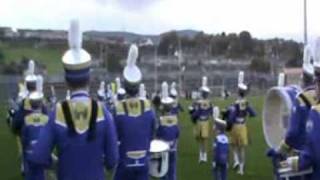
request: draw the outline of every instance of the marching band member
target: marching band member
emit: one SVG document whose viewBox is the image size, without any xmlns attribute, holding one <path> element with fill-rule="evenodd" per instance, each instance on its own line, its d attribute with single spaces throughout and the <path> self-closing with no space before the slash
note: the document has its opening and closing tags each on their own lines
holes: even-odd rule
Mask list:
<svg viewBox="0 0 320 180">
<path fill-rule="evenodd" d="M 202 87 L 200 88 L 201 94 L 201 95 L 200 99 L 196 102 L 192 116 L 193 122 L 194 120 L 196 124 L 195 129 L 195 135 L 198 142 L 200 146 L 199 157 L 199 162 L 207 162 L 207 141 L 209 137 L 209 133 L 210 129 L 209 124 L 209 120 L 212 115 L 212 105 L 209 99 L 209 95 L 210 91 L 209 87 L 207 85 L 207 77 L 204 76 L 202 79 Z"/>
<path fill-rule="evenodd" d="M 238 168 L 239 166 L 238 174 L 242 175 L 244 174 L 245 156 L 245 148 L 248 144 L 248 138 L 246 122 L 247 116 L 253 117 L 257 115 L 256 114 L 252 107 L 250 106 L 248 100 L 247 102 L 246 96 L 248 88 L 246 84 L 244 84 L 244 72 L 240 70 L 238 78 L 238 98 L 234 104 L 234 110 L 230 116 L 231 116 L 231 120 L 233 123 L 231 133 L 231 145 L 233 146 L 232 151 L 233 149 L 234 161 L 233 168 Z"/>
<path fill-rule="evenodd" d="M 298 94 L 293 102 L 292 114 L 291 114 L 288 125 L 288 129 L 285 135 L 285 137 L 282 141 L 278 149 L 269 149 L 267 153 L 268 156 L 277 159 L 277 157 L 284 156 L 288 155 L 295 151 L 301 151 L 306 142 L 306 138 L 307 134 L 306 129 L 306 125 L 308 118 L 309 113 L 313 105 L 317 104 L 316 97 L 316 92 L 314 86 L 314 71 L 312 54 L 310 45 L 308 45 L 304 48 L 303 67 L 302 66 L 303 72 L 301 81 L 302 91 Z M 284 80 L 281 80 L 279 76 L 279 81 L 278 86 L 284 86 Z M 304 177 L 308 178 L 309 174 Z"/>
<path fill-rule="evenodd" d="M 21 141 L 20 137 L 21 135 L 21 131 L 25 117 L 26 116 L 32 112 L 32 109 L 29 97 L 30 93 L 36 91 L 36 87 L 37 77 L 35 74 L 35 64 L 33 60 L 30 60 L 28 64 L 28 68 L 26 72 L 26 75 L 24 85 L 20 85 L 20 91 L 19 93 L 17 102 L 19 107 L 18 108 L 17 112 L 14 113 L 11 124 L 13 132 L 13 133 L 17 135 L 18 147 L 19 153 L 21 156 L 22 161 L 21 164 L 21 173 L 24 174 L 24 160 Z M 43 103 L 42 105 L 42 109 L 44 114 L 47 114 L 47 110 Z"/>
<path fill-rule="evenodd" d="M 70 49 L 64 55 L 62 59 L 65 71 L 65 78 L 68 88 L 70 88 L 70 99 L 61 101 L 57 103 L 55 108 L 49 116 L 49 122 L 41 132 L 37 143 L 35 143 L 30 160 L 35 163 L 42 165 L 47 164 L 51 153 L 55 147 L 59 161 L 58 160 L 57 171 L 57 176 L 59 180 L 86 180 L 90 179 L 101 180 L 105 180 L 105 168 L 110 169 L 114 168 L 118 159 L 118 151 L 117 138 L 114 123 L 111 115 L 104 105 L 93 99 L 89 96 L 88 87 L 90 76 L 91 57 L 82 47 L 82 34 L 79 28 L 79 22 L 72 19 L 69 32 L 69 45 Z"/>
<path fill-rule="evenodd" d="M 320 134 L 320 107 L 319 103 L 320 97 L 320 42 L 318 38 L 315 47 L 315 57 L 314 66 L 316 97 L 316 104 L 313 104 L 305 120 L 306 122 L 304 127 L 306 128 L 306 134 L 303 144 L 304 146 L 301 148 L 299 147 L 301 150 L 298 156 L 290 157 L 284 162 L 280 163 L 285 167 L 289 166 L 292 169 L 296 171 L 301 171 L 310 168 L 314 169 L 308 180 L 316 180 L 320 179 L 320 146 L 319 142 Z M 296 139 L 299 140 L 301 139 Z"/>
<path fill-rule="evenodd" d="M 157 131 L 156 135 L 159 139 L 163 140 L 169 144 L 170 145 L 169 160 L 169 167 L 168 172 L 163 179 L 166 180 L 175 180 L 177 179 L 176 174 L 177 144 L 179 136 L 180 131 L 179 133 L 178 119 L 177 114 L 172 113 L 172 106 L 174 105 L 174 101 L 169 95 L 168 88 L 168 84 L 165 82 L 162 83 L 161 109 Z"/>
<path fill-rule="evenodd" d="M 178 115 L 179 115 L 179 113 L 184 111 L 183 108 L 179 102 L 178 97 L 178 93 L 176 89 L 176 83 L 174 82 L 172 82 L 170 89 L 170 97 L 173 98 L 174 102 L 172 109 L 172 113 Z"/>
<path fill-rule="evenodd" d="M 29 154 L 32 150 L 33 143 L 36 143 L 40 133 L 40 131 L 48 122 L 48 116 L 47 111 L 44 107 L 44 96 L 42 90 L 43 83 L 43 79 L 40 75 L 35 77 L 36 79 L 36 90 L 31 92 L 28 96 L 28 100 L 30 104 L 30 108 L 27 113 L 23 113 L 20 111 L 21 118 L 18 118 L 14 120 L 12 125 L 16 131 L 19 131 L 19 135 L 22 147 L 22 152 L 24 172 L 24 180 L 44 180 L 45 178 L 44 172 L 44 168 L 29 161 L 28 160 Z"/>
<path fill-rule="evenodd" d="M 287 154 L 293 149 L 297 150 L 301 150 L 305 143 L 306 133 L 306 123 L 308 119 L 308 115 L 310 110 L 313 105 L 317 104 L 316 98 L 316 94 L 314 86 L 314 70 L 313 66 L 310 46 L 306 46 L 304 52 L 303 68 L 302 81 L 302 88 L 303 88 L 302 92 L 298 94 L 294 103 L 292 114 L 289 121 L 289 127 L 284 140 L 283 141 L 278 150 L 279 153 L 283 154 Z"/>
<path fill-rule="evenodd" d="M 117 101 L 114 116 L 119 140 L 120 160 L 116 170 L 115 180 L 149 180 L 149 175 L 148 173 L 149 169 L 148 165 L 150 144 L 153 136 L 155 125 L 155 115 L 148 100 L 139 99 L 139 84 L 143 78 L 140 69 L 136 66 L 136 62 L 138 55 L 138 49 L 136 45 L 131 45 L 127 60 L 127 64 L 123 71 L 124 81 L 124 87 L 127 94 L 127 98 L 121 101 Z"/>
<path fill-rule="evenodd" d="M 227 122 L 224 120 L 219 119 L 219 108 L 215 106 L 213 114 L 215 126 L 216 135 L 214 139 L 213 146 L 213 160 L 212 164 L 215 180 L 226 180 L 227 178 L 228 155 L 229 153 L 229 141 L 228 137 L 225 132 L 225 130 L 227 127 Z"/>
</svg>

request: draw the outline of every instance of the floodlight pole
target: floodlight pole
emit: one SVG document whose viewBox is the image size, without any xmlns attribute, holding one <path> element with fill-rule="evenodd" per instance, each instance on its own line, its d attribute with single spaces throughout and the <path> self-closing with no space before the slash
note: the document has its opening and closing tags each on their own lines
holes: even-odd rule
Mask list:
<svg viewBox="0 0 320 180">
<path fill-rule="evenodd" d="M 155 45 L 154 54 L 154 67 L 155 71 L 154 84 L 154 91 L 157 92 L 158 90 L 158 65 L 157 50 L 157 45 Z"/>
<path fill-rule="evenodd" d="M 181 40 L 179 36 L 178 38 L 178 43 L 179 49 L 178 58 L 179 74 L 179 96 L 181 96 L 183 92 L 182 77 L 182 69 L 181 65 L 183 56 L 182 57 L 182 53 Z"/>
<path fill-rule="evenodd" d="M 304 0 L 304 44 L 306 45 L 308 42 L 308 40 L 307 29 L 308 31 L 307 26 L 307 0 Z"/>
</svg>

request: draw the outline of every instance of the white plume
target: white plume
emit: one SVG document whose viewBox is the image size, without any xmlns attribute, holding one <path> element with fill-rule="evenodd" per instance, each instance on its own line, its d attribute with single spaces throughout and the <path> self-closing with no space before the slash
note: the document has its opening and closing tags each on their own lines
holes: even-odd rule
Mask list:
<svg viewBox="0 0 320 180">
<path fill-rule="evenodd" d="M 208 80 L 206 76 L 203 76 L 202 79 L 202 87 L 207 87 L 208 83 L 207 82 Z"/>
<path fill-rule="evenodd" d="M 312 62 L 310 60 L 312 56 L 311 47 L 310 45 L 306 45 L 304 49 L 303 60 L 303 64 L 308 64 Z"/>
<path fill-rule="evenodd" d="M 118 77 L 115 79 L 116 83 L 116 87 L 118 91 L 121 87 L 121 81 L 119 77 Z"/>
<path fill-rule="evenodd" d="M 66 100 L 70 100 L 71 98 L 71 94 L 70 90 L 67 90 L 66 96 Z"/>
<path fill-rule="evenodd" d="M 51 94 L 54 96 L 56 96 L 55 89 L 53 85 L 50 86 Z"/>
<path fill-rule="evenodd" d="M 105 91 L 105 83 L 106 82 L 102 81 L 101 80 L 99 90 L 104 91 Z"/>
<path fill-rule="evenodd" d="M 138 47 L 134 44 L 133 43 L 130 47 L 127 59 L 127 66 L 131 67 L 136 65 L 136 63 L 138 56 Z"/>
<path fill-rule="evenodd" d="M 314 47 L 314 66 L 318 68 L 320 68 L 320 37 L 318 37 L 315 42 Z"/>
<path fill-rule="evenodd" d="M 40 75 L 37 76 L 36 89 L 38 93 L 42 93 L 43 91 L 43 77 Z"/>
<path fill-rule="evenodd" d="M 176 82 L 172 82 L 171 87 L 171 89 L 176 89 Z"/>
<path fill-rule="evenodd" d="M 284 73 L 280 73 L 278 77 L 278 86 L 283 87 L 285 84 L 285 74 Z"/>
<path fill-rule="evenodd" d="M 35 64 L 33 60 L 30 60 L 28 64 L 28 73 L 26 74 L 33 75 L 35 72 Z"/>
<path fill-rule="evenodd" d="M 169 96 L 168 89 L 168 85 L 166 81 L 164 83 L 163 81 L 161 88 L 162 86 L 162 94 L 161 92 L 162 96 L 162 99 L 168 98 Z"/>
<path fill-rule="evenodd" d="M 218 119 L 220 115 L 220 110 L 218 106 L 214 106 L 213 111 L 213 117 L 214 119 Z"/>
<path fill-rule="evenodd" d="M 244 84 L 244 72 L 242 71 L 239 72 L 238 80 L 238 84 Z"/>
<path fill-rule="evenodd" d="M 68 35 L 68 40 L 70 49 L 76 50 L 80 50 L 82 47 L 82 33 L 80 29 L 79 21 L 76 19 L 72 19 L 70 23 L 70 27 Z"/>
</svg>

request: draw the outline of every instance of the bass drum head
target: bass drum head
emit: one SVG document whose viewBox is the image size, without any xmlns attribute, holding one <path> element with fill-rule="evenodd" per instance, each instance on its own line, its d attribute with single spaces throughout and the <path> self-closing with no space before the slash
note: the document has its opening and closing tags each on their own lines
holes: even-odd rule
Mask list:
<svg viewBox="0 0 320 180">
<path fill-rule="evenodd" d="M 287 87 L 274 87 L 270 89 L 267 93 L 264 104 L 263 111 L 263 126 L 264 136 L 267 143 L 269 147 L 273 148 L 277 148 L 280 144 L 284 137 L 289 125 L 289 119 L 290 119 L 293 102 L 300 89 L 295 86 L 291 86 Z"/>
<path fill-rule="evenodd" d="M 150 176 L 155 178 L 159 178 L 163 177 L 167 174 L 169 166 L 169 153 L 170 147 L 168 143 L 164 141 L 156 139 L 154 140 L 152 140 L 150 145 L 150 149 L 149 172 Z"/>
</svg>

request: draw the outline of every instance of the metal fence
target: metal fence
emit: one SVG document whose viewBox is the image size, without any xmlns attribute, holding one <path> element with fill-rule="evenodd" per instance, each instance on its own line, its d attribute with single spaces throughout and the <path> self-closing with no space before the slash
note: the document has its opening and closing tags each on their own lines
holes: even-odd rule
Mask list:
<svg viewBox="0 0 320 180">
<path fill-rule="evenodd" d="M 155 87 L 158 87 L 158 91 L 161 86 L 161 81 L 166 81 L 170 83 L 174 81 L 177 83 L 177 87 L 182 87 L 182 92 L 186 92 L 190 93 L 193 91 L 198 90 L 201 85 L 201 73 L 196 73 L 196 72 L 184 74 L 181 81 L 180 81 L 183 85 L 179 86 L 179 73 L 174 72 L 168 73 L 160 73 L 156 82 L 155 79 L 155 74 L 152 72 L 144 72 L 144 77 L 143 82 L 145 85 L 148 92 L 151 93 L 155 92 Z M 206 74 L 208 78 L 208 84 L 212 91 L 212 96 L 220 96 L 223 89 L 225 89 L 232 93 L 235 93 L 237 89 L 237 77 L 238 71 L 222 72 L 217 71 L 213 71 Z M 276 77 L 271 77 L 270 75 L 264 74 L 246 73 L 246 77 L 245 81 L 250 84 L 250 94 L 256 95 L 260 95 L 265 93 L 268 89 L 276 84 Z M 18 82 L 22 80 L 22 77 L 18 76 L 8 76 L 2 75 L 0 78 L 0 103 L 7 103 L 9 98 L 13 98 L 17 95 L 18 91 Z M 63 74 L 58 75 L 45 77 L 45 88 L 44 88 L 46 96 L 50 96 L 50 86 L 54 86 L 58 98 L 64 98 L 66 94 L 67 88 L 65 83 Z M 114 80 L 117 76 L 121 77 L 121 74 L 112 74 L 105 72 L 94 72 L 91 78 L 90 87 L 90 91 L 92 94 L 96 94 L 100 81 L 104 80 L 104 81 L 108 83 Z M 155 83 L 157 82 L 157 86 Z"/>
</svg>

